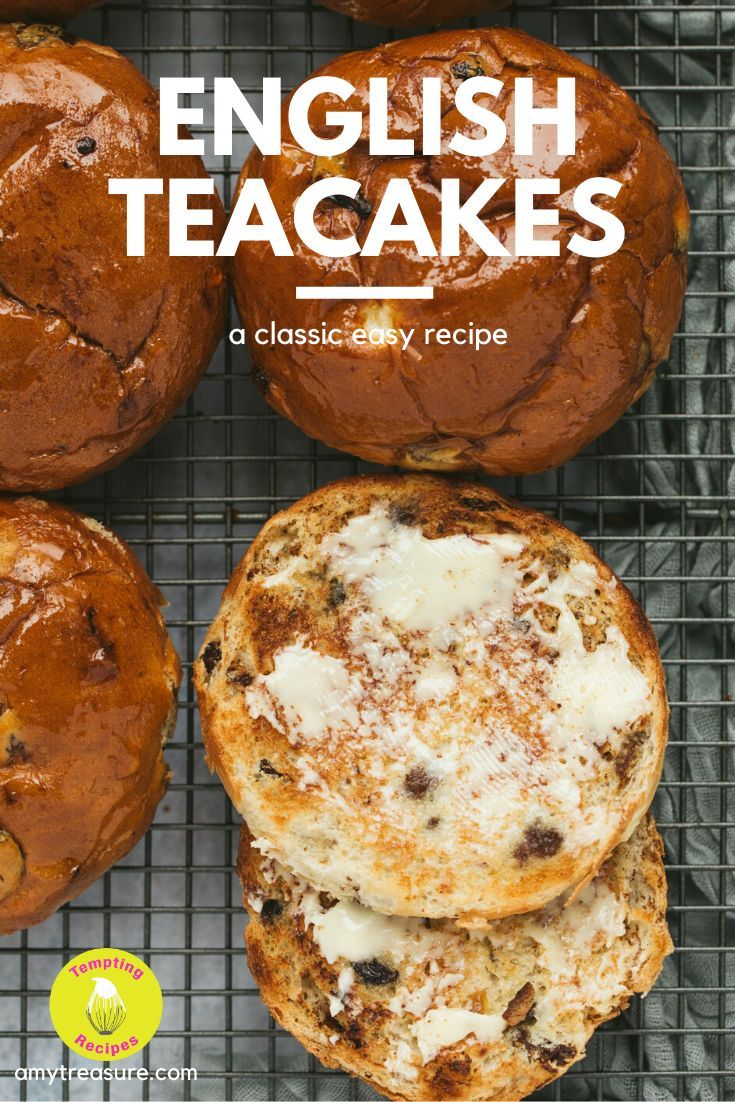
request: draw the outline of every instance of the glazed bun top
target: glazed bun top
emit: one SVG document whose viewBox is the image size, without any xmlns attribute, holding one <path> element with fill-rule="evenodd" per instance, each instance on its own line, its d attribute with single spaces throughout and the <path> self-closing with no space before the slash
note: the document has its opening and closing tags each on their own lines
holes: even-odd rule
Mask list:
<svg viewBox="0 0 735 1102">
<path fill-rule="evenodd" d="M 584 542 L 552 519 L 513 504 L 483 487 L 422 475 L 345 479 L 308 496 L 267 523 L 231 580 L 195 667 L 207 754 L 263 850 L 319 890 L 389 914 L 455 918 L 465 926 L 537 908 L 589 878 L 647 809 L 658 781 L 667 734 L 667 708 L 662 670 L 652 630 L 630 594 Z"/>
<path fill-rule="evenodd" d="M 324 6 L 362 22 L 391 27 L 432 26 L 473 16 L 483 10 L 499 11 L 509 6 L 510 0 L 321 0 Z"/>
<path fill-rule="evenodd" d="M 0 489 L 41 489 L 70 484 L 112 466 L 148 439 L 194 388 L 223 330 L 227 283 L 222 263 L 212 258 L 169 258 L 168 195 L 148 198 L 145 257 L 127 257 L 125 199 L 107 194 L 110 177 L 202 178 L 207 175 L 197 157 L 162 157 L 159 152 L 158 99 L 152 88 L 134 66 L 111 49 L 76 40 L 51 27 L 0 27 L 0 231 Z M 225 215 L 217 199 L 213 217 L 220 233 Z M 211 206 L 212 197 L 198 197 Z"/>
<path fill-rule="evenodd" d="M 128 548 L 96 522 L 62 507 L 27 498 L 0 500 L 0 933 L 8 933 L 41 921 L 80 892 L 134 846 L 149 825 L 166 785 L 167 773 L 161 749 L 175 718 L 180 668 L 160 611 L 162 597 Z"/>
<path fill-rule="evenodd" d="M 656 364 L 666 355 L 683 300 L 689 218 L 685 193 L 678 173 L 647 115 L 612 80 L 562 51 L 514 29 L 498 28 L 444 32 L 400 41 L 335 59 L 319 72 L 348 80 L 358 91 L 344 103 L 321 96 L 309 115 L 314 131 L 328 137 L 325 110 L 361 110 L 365 121 L 361 141 L 341 158 L 317 158 L 300 150 L 284 123 L 287 146 L 280 157 L 252 153 L 243 175 L 265 179 L 296 256 L 276 259 L 267 242 L 242 243 L 235 260 L 235 295 L 251 344 L 256 380 L 270 403 L 312 436 L 371 461 L 443 470 L 479 467 L 498 475 L 532 472 L 561 464 L 610 426 L 649 384 Z M 559 210 L 560 226 L 535 231 L 560 239 L 560 256 L 489 257 L 465 235 L 458 256 L 422 257 L 405 242 L 387 242 L 379 256 L 322 257 L 301 244 L 293 228 L 293 204 L 310 183 L 329 175 L 358 180 L 362 189 L 352 210 L 325 199 L 317 209 L 317 228 L 329 238 L 354 236 L 363 244 L 390 179 L 408 179 L 436 247 L 441 240 L 440 189 L 443 178 L 458 178 L 465 198 L 488 176 L 507 181 L 486 207 L 482 218 L 511 253 L 515 250 L 514 189 L 516 178 L 558 177 L 562 194 L 541 199 Z M 576 77 L 577 141 L 574 156 L 556 155 L 556 131 L 539 128 L 535 156 L 514 155 L 509 141 L 494 155 L 470 158 L 447 148 L 454 131 L 481 137 L 453 108 L 454 93 L 464 79 L 482 74 L 501 80 L 507 89 L 491 107 L 512 126 L 512 80 L 517 76 L 533 76 L 535 106 L 556 106 L 558 76 Z M 507 343 L 479 348 L 414 340 L 406 353 L 394 345 L 357 347 L 348 340 L 333 348 L 259 347 L 252 335 L 274 319 L 283 327 L 327 324 L 351 335 L 356 327 L 405 328 L 486 326 L 507 330 Z M 441 77 L 443 89 L 443 152 L 438 156 L 372 157 L 367 144 L 368 79 L 385 76 L 389 83 L 389 137 L 411 139 L 422 148 L 422 78 Z M 571 207 L 575 187 L 594 176 L 606 176 L 623 184 L 611 207 L 627 231 L 623 248 L 607 258 L 589 259 L 566 249 L 572 233 L 600 237 Z M 295 286 L 320 284 L 434 286 L 434 301 L 295 301 Z"/>
</svg>

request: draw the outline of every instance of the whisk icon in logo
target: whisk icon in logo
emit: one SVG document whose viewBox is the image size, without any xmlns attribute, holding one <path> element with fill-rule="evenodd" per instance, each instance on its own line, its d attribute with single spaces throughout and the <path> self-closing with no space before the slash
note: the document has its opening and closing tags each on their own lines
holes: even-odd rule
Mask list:
<svg viewBox="0 0 735 1102">
<path fill-rule="evenodd" d="M 111 1036 L 124 1022 L 126 1015 L 126 1009 L 114 983 L 104 978 L 94 980 L 94 988 L 87 1007 L 87 1017 L 97 1033 L 102 1036 Z"/>
<path fill-rule="evenodd" d="M 151 1040 L 161 1021 L 163 1002 L 160 986 L 153 972 L 141 959 L 125 950 L 102 948 L 80 954 L 64 965 L 54 981 L 50 995 L 50 1014 L 55 1029 L 65 1044 L 74 1052 L 94 1061 L 114 1061 L 135 1055 Z"/>
</svg>

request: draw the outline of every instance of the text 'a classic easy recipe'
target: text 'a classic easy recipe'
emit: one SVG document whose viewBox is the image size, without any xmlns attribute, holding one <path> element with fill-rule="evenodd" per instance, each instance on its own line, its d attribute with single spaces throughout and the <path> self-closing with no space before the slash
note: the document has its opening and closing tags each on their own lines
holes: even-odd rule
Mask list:
<svg viewBox="0 0 735 1102">
<path fill-rule="evenodd" d="M 254 344 L 263 347 L 279 346 L 288 347 L 342 347 L 347 344 L 359 348 L 394 346 L 404 351 L 416 344 L 426 347 L 455 345 L 477 349 L 491 345 L 507 345 L 510 336 L 505 329 L 479 326 L 469 321 L 467 326 L 454 328 L 440 327 L 408 327 L 379 325 L 357 326 L 348 330 L 341 327 L 332 327 L 326 324 L 313 327 L 281 327 L 273 320 L 269 325 L 256 329 L 253 335 Z M 247 344 L 245 329 L 235 328 L 230 331 L 229 339 L 234 346 Z"/>
</svg>

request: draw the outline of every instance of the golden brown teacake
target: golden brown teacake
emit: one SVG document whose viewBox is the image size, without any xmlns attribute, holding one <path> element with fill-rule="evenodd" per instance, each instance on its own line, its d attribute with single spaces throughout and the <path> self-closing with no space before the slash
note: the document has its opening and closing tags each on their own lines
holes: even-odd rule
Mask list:
<svg viewBox="0 0 735 1102">
<path fill-rule="evenodd" d="M 0 490 L 50 489 L 77 482 L 115 465 L 149 439 L 193 390 L 210 359 L 223 328 L 227 293 L 224 263 L 212 258 L 169 258 L 168 195 L 148 198 L 146 258 L 126 257 L 125 199 L 107 194 L 110 177 L 201 178 L 207 176 L 199 158 L 160 156 L 158 96 L 134 66 L 114 51 L 42 27 L 0 26 L 0 472 Z M 221 233 L 225 215 L 218 199 L 214 202 L 215 237 Z"/>
<path fill-rule="evenodd" d="M 9 933 L 41 921 L 80 893 L 135 845 L 149 826 L 168 781 L 161 747 L 174 721 L 180 667 L 159 609 L 163 599 L 129 549 L 97 524 L 68 509 L 29 498 L 0 500 L 0 933 Z"/>
<path fill-rule="evenodd" d="M 243 176 L 264 178 L 296 255 L 275 259 L 268 243 L 241 244 L 235 260 L 235 294 L 253 354 L 255 379 L 269 402 L 311 436 L 373 462 L 440 470 L 480 468 L 497 475 L 536 471 L 562 464 L 611 426 L 650 384 L 656 366 L 667 354 L 684 294 L 689 214 L 681 179 L 647 115 L 612 80 L 562 51 L 511 28 L 440 32 L 341 56 L 319 72 L 348 80 L 358 91 L 344 104 L 320 96 L 310 114 L 312 129 L 326 137 L 325 109 L 363 111 L 362 141 L 345 156 L 328 161 L 300 151 L 289 132 L 285 107 L 283 156 L 250 155 Z M 508 180 L 486 209 L 488 226 L 510 245 L 514 180 L 518 177 L 559 177 L 561 195 L 545 199 L 560 209 L 561 257 L 489 258 L 466 237 L 459 257 L 420 258 L 405 242 L 387 243 L 379 257 L 324 258 L 299 244 L 293 226 L 293 204 L 313 179 L 336 174 L 361 182 L 362 211 L 375 210 L 391 177 L 409 179 L 435 243 L 439 240 L 441 178 L 460 178 L 463 198 L 488 175 Z M 555 130 L 544 129 L 543 151 L 532 157 L 512 156 L 508 142 L 495 156 L 471 159 L 447 152 L 437 157 L 372 158 L 367 150 L 368 78 L 388 77 L 390 136 L 421 140 L 421 93 L 423 77 L 442 77 L 445 133 L 467 128 L 450 102 L 462 79 L 483 73 L 507 83 L 496 110 L 506 117 L 513 77 L 533 75 L 536 106 L 556 104 L 558 75 L 576 77 L 578 136 L 575 156 L 557 157 Z M 623 183 L 613 208 L 628 233 L 622 249 L 608 258 L 592 260 L 567 252 L 566 241 L 581 221 L 571 208 L 571 192 L 582 181 L 599 174 Z M 254 347 L 253 332 L 275 320 L 280 327 L 331 325 L 350 331 L 364 325 L 417 327 L 419 335 L 405 355 L 398 348 Z M 434 285 L 433 302 L 295 301 L 296 285 Z M 507 344 L 480 350 L 454 345 L 423 347 L 423 327 L 466 327 L 469 322 L 507 330 Z M 373 218 L 324 200 L 317 209 L 317 227 L 328 236 L 365 238 Z"/>
</svg>

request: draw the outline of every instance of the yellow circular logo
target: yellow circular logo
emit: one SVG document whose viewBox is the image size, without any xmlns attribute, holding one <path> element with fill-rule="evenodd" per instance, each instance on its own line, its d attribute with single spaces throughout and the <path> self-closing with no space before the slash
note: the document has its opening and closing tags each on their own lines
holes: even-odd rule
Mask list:
<svg viewBox="0 0 735 1102">
<path fill-rule="evenodd" d="M 50 1012 L 53 1026 L 64 1043 L 74 1052 L 94 1061 L 111 1061 L 123 1059 L 139 1052 L 153 1037 L 160 1023 L 163 1006 L 161 988 L 155 975 L 143 961 L 127 951 L 107 948 L 101 948 L 82 953 L 65 964 L 54 980 L 50 995 Z"/>
</svg>

